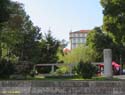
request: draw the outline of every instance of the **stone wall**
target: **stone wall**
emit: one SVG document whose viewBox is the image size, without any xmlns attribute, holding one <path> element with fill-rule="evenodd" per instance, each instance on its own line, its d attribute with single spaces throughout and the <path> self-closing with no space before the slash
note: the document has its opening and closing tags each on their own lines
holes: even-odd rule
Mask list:
<svg viewBox="0 0 125 95">
<path fill-rule="evenodd" d="M 0 81 L 0 95 L 125 95 L 125 81 L 41 81 L 35 80 L 37 81 Z"/>
</svg>

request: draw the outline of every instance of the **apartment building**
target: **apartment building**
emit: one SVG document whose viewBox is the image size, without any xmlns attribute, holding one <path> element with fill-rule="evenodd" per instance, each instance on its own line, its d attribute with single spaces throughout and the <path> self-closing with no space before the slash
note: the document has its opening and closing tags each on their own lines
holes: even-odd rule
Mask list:
<svg viewBox="0 0 125 95">
<path fill-rule="evenodd" d="M 80 30 L 78 31 L 70 32 L 69 37 L 70 35 L 70 43 L 71 47 L 70 45 L 71 49 L 73 49 L 82 44 L 85 44 L 86 42 L 87 34 L 88 34 L 90 30 Z"/>
</svg>

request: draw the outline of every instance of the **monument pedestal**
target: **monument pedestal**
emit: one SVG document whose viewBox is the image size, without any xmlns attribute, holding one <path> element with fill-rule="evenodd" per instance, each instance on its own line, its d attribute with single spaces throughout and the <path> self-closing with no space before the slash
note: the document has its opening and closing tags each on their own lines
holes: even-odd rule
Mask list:
<svg viewBox="0 0 125 95">
<path fill-rule="evenodd" d="M 104 49 L 103 54 L 104 52 L 104 77 L 108 78 L 106 79 L 111 79 L 113 75 L 112 66 L 112 50 L 110 49 Z"/>
</svg>

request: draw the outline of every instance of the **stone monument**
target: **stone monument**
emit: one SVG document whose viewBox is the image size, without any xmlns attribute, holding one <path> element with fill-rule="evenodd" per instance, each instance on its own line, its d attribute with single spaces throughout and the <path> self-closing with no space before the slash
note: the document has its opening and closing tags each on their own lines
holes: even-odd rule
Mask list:
<svg viewBox="0 0 125 95">
<path fill-rule="evenodd" d="M 103 54 L 104 52 L 104 77 L 108 78 L 108 79 L 112 78 L 113 74 L 112 67 L 112 50 L 110 49 L 104 49 Z"/>
</svg>

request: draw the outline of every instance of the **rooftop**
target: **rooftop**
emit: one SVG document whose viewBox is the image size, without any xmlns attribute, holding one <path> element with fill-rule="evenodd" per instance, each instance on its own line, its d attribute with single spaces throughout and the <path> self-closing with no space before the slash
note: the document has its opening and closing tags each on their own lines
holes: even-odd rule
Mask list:
<svg viewBox="0 0 125 95">
<path fill-rule="evenodd" d="M 91 30 L 80 30 L 78 31 L 70 32 L 70 34 L 75 33 L 82 33 L 80 32 L 84 33 L 87 33 Z"/>
</svg>

